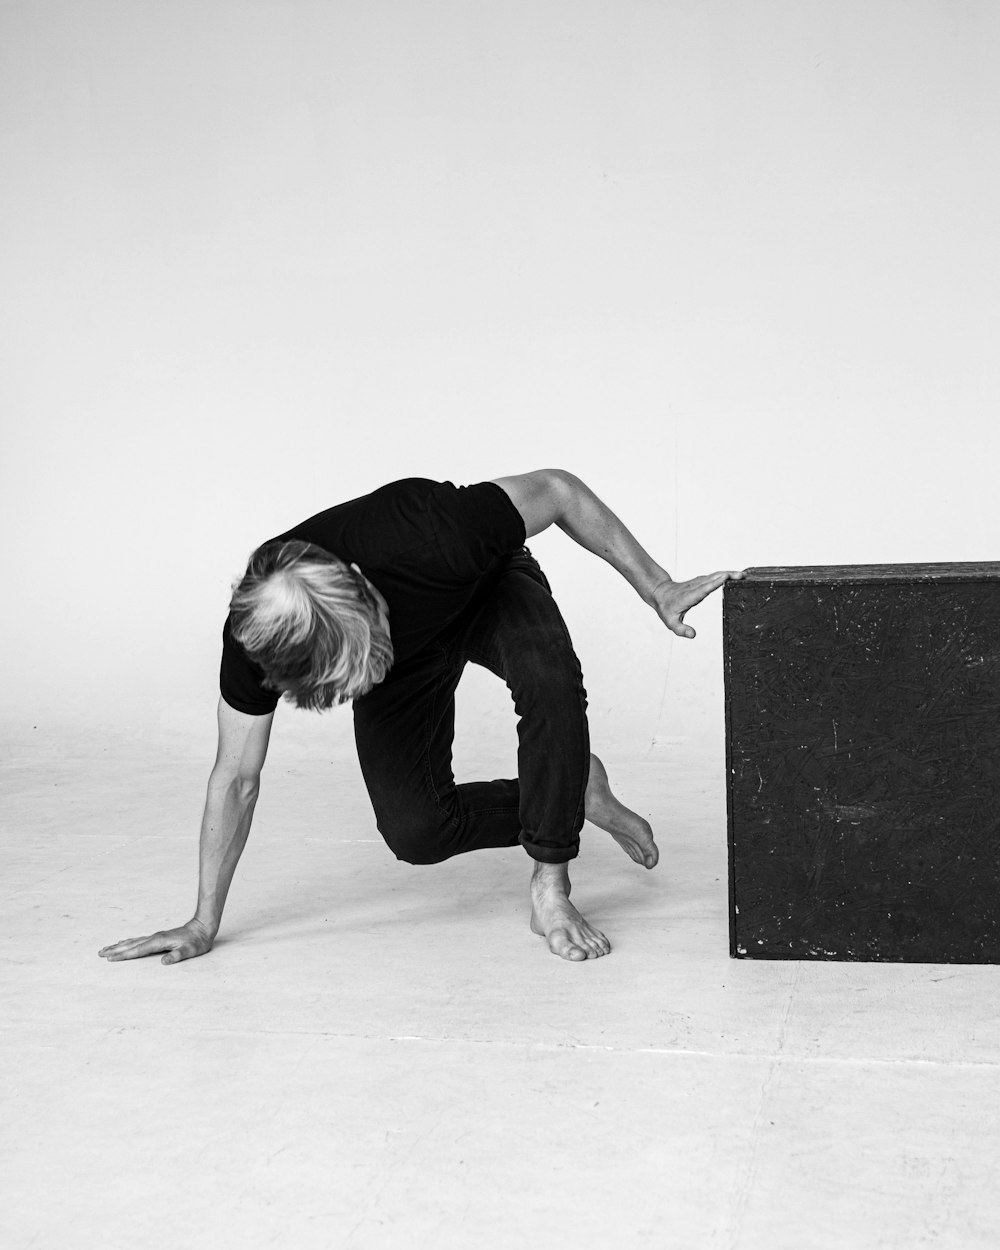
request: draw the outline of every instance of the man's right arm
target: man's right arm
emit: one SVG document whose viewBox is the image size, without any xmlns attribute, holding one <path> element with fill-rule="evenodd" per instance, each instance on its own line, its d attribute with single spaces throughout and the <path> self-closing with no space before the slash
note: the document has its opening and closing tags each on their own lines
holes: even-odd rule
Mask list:
<svg viewBox="0 0 1000 1250">
<path fill-rule="evenodd" d="M 508 496 L 521 515 L 528 539 L 555 524 L 581 546 L 605 560 L 621 574 L 675 635 L 694 639 L 696 631 L 683 620 L 687 612 L 730 579 L 739 579 L 744 575 L 738 570 L 722 571 L 677 582 L 648 554 L 618 517 L 582 481 L 564 470 L 544 469 L 518 475 L 492 479 Z"/>
<path fill-rule="evenodd" d="M 102 949 L 98 954 L 112 962 L 161 953 L 164 965 L 207 953 L 214 944 L 231 882 L 248 837 L 259 788 L 259 779 L 266 755 L 273 715 L 254 716 L 236 711 L 220 698 L 218 710 L 218 753 L 209 781 L 201 829 L 198 901 L 193 918 L 182 926 L 143 937 L 125 940 Z"/>
</svg>

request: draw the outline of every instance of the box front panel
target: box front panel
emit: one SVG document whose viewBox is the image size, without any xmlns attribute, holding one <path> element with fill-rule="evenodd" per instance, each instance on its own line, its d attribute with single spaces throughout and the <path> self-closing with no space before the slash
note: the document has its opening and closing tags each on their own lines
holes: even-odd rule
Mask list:
<svg viewBox="0 0 1000 1250">
<path fill-rule="evenodd" d="M 1000 582 L 802 586 L 749 582 L 731 584 L 725 610 L 732 954 L 743 957 L 1000 963 Z"/>
</svg>

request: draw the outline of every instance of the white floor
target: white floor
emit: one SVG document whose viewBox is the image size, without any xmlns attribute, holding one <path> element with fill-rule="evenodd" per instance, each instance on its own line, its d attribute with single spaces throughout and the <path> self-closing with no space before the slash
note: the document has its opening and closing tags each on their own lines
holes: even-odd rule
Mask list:
<svg viewBox="0 0 1000 1250">
<path fill-rule="evenodd" d="M 637 758 L 608 756 L 614 787 L 655 824 L 664 854 L 659 869 L 645 874 L 589 826 L 574 875 L 576 901 L 613 939 L 611 957 L 574 966 L 553 958 L 527 928 L 527 857 L 519 850 L 479 854 L 427 869 L 397 864 L 380 841 L 342 731 L 325 757 L 321 728 L 312 752 L 277 734 L 251 838 L 216 949 L 208 957 L 167 968 L 154 960 L 108 965 L 95 954 L 102 944 L 187 919 L 194 899 L 197 821 L 210 754 L 173 736 L 31 733 L 6 748 L 2 826 L 3 968 L 0 1244 L 7 1250 L 221 1247 L 355 1248 L 616 1247 L 740 1250 L 995 1249 L 1000 1243 L 1000 969 L 737 961 L 728 959 L 723 774 L 716 751 L 681 745 Z"/>
</svg>

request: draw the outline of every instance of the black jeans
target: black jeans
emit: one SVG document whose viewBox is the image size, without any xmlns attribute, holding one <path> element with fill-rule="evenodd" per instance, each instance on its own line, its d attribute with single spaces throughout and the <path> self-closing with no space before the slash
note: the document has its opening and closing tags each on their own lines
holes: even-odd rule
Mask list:
<svg viewBox="0 0 1000 1250">
<path fill-rule="evenodd" d="M 461 615 L 431 647 L 391 672 L 388 680 L 354 702 L 354 728 L 360 763 L 382 836 L 399 859 L 420 865 L 438 862 L 465 851 L 521 844 L 536 861 L 563 863 L 577 856 L 589 770 L 589 736 L 581 668 L 548 581 L 526 547 L 507 559 L 498 581 L 481 604 Z M 518 721 L 518 778 L 457 784 L 452 773 L 455 691 L 467 661 L 487 668 L 506 682 L 512 694 Z"/>
</svg>

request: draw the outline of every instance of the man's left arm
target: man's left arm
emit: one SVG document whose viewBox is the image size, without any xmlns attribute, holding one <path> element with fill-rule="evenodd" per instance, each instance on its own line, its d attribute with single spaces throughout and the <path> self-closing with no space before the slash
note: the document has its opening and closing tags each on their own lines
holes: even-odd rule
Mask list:
<svg viewBox="0 0 1000 1250">
<path fill-rule="evenodd" d="M 560 469 L 543 469 L 525 474 L 493 479 L 508 495 L 522 516 L 528 538 L 555 524 L 581 546 L 599 556 L 617 570 L 675 634 L 687 638 L 695 637 L 695 630 L 684 623 L 684 614 L 729 579 L 742 577 L 741 571 L 726 570 L 677 582 L 648 554 L 623 523 L 586 485 L 572 474 Z"/>
</svg>

